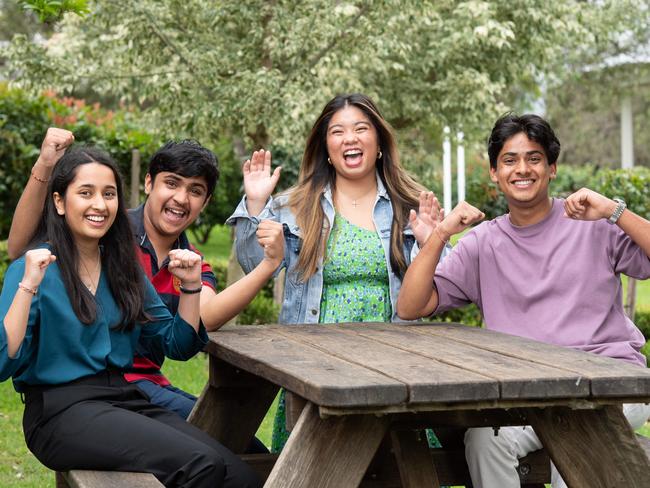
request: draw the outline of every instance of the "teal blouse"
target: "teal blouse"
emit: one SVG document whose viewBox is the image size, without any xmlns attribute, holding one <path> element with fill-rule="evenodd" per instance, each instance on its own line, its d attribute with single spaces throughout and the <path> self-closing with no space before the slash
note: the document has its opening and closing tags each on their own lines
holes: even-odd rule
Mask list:
<svg viewBox="0 0 650 488">
<path fill-rule="evenodd" d="M 201 350 L 208 341 L 207 334 L 202 324 L 198 333 L 178 315 L 172 316 L 158 296 L 150 282 L 145 278 L 145 310 L 152 320 L 144 324 L 137 324 L 130 332 L 117 332 L 113 327 L 121 321 L 121 313 L 113 298 L 103 272 L 100 278 L 95 298 L 97 305 L 97 317 L 94 323 L 87 325 L 81 323 L 74 313 L 56 262 L 49 265 L 37 294 L 32 301 L 25 338 L 14 359 L 8 356 L 6 331 L 4 325 L 4 318 L 18 289 L 18 283 L 23 277 L 25 262 L 23 256 L 10 265 L 6 273 L 0 300 L 0 316 L 3 322 L 0 332 L 0 382 L 12 377 L 16 391 L 23 391 L 25 385 L 53 385 L 65 383 L 108 369 L 124 369 L 131 365 L 135 347 L 139 339 L 156 342 L 169 358 L 185 361 Z"/>
</svg>

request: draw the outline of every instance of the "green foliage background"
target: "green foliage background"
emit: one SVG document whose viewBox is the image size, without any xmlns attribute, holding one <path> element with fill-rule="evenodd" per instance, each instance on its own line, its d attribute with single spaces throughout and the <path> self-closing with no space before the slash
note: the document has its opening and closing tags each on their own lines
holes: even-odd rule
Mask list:
<svg viewBox="0 0 650 488">
<path fill-rule="evenodd" d="M 0 83 L 0 159 L 3 163 L 0 167 L 0 239 L 7 237 L 13 212 L 32 167 L 38 156 L 43 138 L 49 126 L 57 126 L 71 130 L 79 143 L 96 145 L 107 151 L 119 165 L 128 189 L 130 182 L 131 149 L 139 149 L 142 155 L 142 161 L 147 161 L 161 142 L 148 132 L 138 129 L 129 112 L 115 112 L 102 110 L 98 105 L 87 105 L 84 101 L 67 98 L 60 99 L 52 95 L 29 96 L 22 90 L 9 88 L 6 83 Z"/>
<path fill-rule="evenodd" d="M 140 194 L 142 189 L 142 181 L 151 155 L 168 139 L 142 128 L 138 122 L 139 112 L 127 109 L 112 111 L 103 109 L 99 104 L 88 104 L 81 100 L 68 97 L 59 98 L 50 93 L 33 96 L 17 88 L 11 88 L 5 83 L 0 83 L 0 159 L 3 163 L 0 167 L 0 239 L 6 239 L 14 210 L 32 167 L 38 156 L 43 138 L 49 126 L 63 127 L 74 132 L 77 143 L 96 145 L 107 151 L 117 162 L 121 170 L 127 192 L 130 187 L 132 151 L 136 149 L 140 151 Z M 240 163 L 235 156 L 232 144 L 228 138 L 221 138 L 214 141 L 201 142 L 216 153 L 219 161 L 220 178 L 212 199 L 193 228 L 195 241 L 200 244 L 206 242 L 214 225 L 223 223 L 231 213 L 240 197 L 242 191 Z"/>
</svg>

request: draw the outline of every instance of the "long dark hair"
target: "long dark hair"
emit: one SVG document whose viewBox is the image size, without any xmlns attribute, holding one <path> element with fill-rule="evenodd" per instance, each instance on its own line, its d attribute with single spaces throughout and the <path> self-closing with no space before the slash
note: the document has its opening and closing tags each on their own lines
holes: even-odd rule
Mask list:
<svg viewBox="0 0 650 488">
<path fill-rule="evenodd" d="M 134 240 L 125 207 L 122 180 L 118 167 L 108 154 L 94 147 L 81 146 L 70 148 L 58 162 L 54 169 L 50 179 L 41 228 L 41 232 L 45 232 L 44 238 L 49 242 L 53 253 L 57 258 L 58 266 L 74 312 L 82 323 L 91 324 L 96 320 L 97 311 L 95 299 L 82 282 L 78 274 L 79 253 L 64 216 L 57 214 L 53 196 L 56 192 L 63 198 L 80 165 L 91 163 L 98 163 L 111 169 L 116 180 L 118 208 L 114 222 L 100 241 L 102 271 L 106 275 L 112 295 L 122 314 L 122 322 L 113 325 L 119 330 L 132 330 L 136 322 L 145 322 L 149 319 L 144 311 L 144 297 L 145 293 L 143 273 L 136 256 Z"/>
<path fill-rule="evenodd" d="M 332 115 L 348 106 L 359 108 L 369 119 L 377 132 L 378 144 L 383 156 L 376 160 L 376 170 L 390 197 L 393 213 L 390 242 L 390 264 L 394 273 L 401 277 L 406 271 L 407 263 L 403 253 L 403 230 L 408 224 L 408 216 L 411 208 L 418 208 L 420 192 L 425 189 L 413 179 L 401 165 L 395 136 L 393 130 L 370 98 L 362 94 L 355 93 L 337 96 L 328 102 L 314 124 L 308 137 L 300 169 L 297 185 L 290 190 L 289 206 L 296 216 L 297 223 L 303 232 L 303 243 L 297 266 L 303 279 L 309 278 L 316 270 L 319 258 L 324 254 L 325 238 L 322 231 L 326 221 L 319 197 L 328 183 L 335 189 L 336 173 L 334 167 L 328 163 L 327 140 L 327 131 Z"/>
</svg>

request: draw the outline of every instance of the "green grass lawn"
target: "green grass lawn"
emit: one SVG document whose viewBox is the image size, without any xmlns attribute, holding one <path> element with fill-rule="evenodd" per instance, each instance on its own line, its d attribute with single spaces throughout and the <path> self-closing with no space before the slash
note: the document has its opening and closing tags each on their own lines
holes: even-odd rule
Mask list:
<svg viewBox="0 0 650 488">
<path fill-rule="evenodd" d="M 32 487 L 37 488 L 54 485 L 54 475 L 40 464 L 26 448 L 22 432 L 22 418 L 23 406 L 18 395 L 13 389 L 11 381 L 0 383 L 0 488 Z M 198 396 L 207 380 L 207 355 L 200 354 L 188 362 L 166 361 L 163 370 L 173 383 Z M 227 259 L 230 251 L 230 229 L 219 226 L 213 231 L 209 242 L 200 248 L 207 260 L 220 259 Z M 270 447 L 272 422 L 276 406 L 274 402 L 256 436 Z M 639 282 L 638 303 L 640 307 L 650 308 L 650 282 Z M 650 438 L 650 423 L 639 431 Z"/>
</svg>

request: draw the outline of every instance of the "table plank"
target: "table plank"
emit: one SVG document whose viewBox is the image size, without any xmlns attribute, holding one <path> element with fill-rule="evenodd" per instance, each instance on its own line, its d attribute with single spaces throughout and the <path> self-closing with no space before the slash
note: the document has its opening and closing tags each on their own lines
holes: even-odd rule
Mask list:
<svg viewBox="0 0 650 488">
<path fill-rule="evenodd" d="M 406 385 L 395 379 L 362 366 L 340 359 L 309 345 L 282 336 L 274 329 L 287 326 L 228 326 L 210 334 L 210 342 L 207 347 L 208 352 L 223 360 L 283 387 L 319 405 L 336 407 L 355 406 L 376 406 L 401 404 L 407 402 L 408 394 Z"/>
<path fill-rule="evenodd" d="M 629 397 L 650 398 L 650 370 L 622 361 L 564 347 L 560 347 L 493 331 L 486 335 L 483 330 L 475 327 L 446 323 L 435 323 L 417 329 L 420 333 L 437 337 L 445 337 L 513 357 L 522 358 L 540 365 L 552 366 L 576 373 L 581 377 L 590 380 L 591 395 L 601 397 Z M 400 328 L 408 325 L 399 323 Z"/>
<path fill-rule="evenodd" d="M 589 383 L 581 380 L 580 374 L 547 365 L 533 364 L 523 358 L 515 357 L 484 349 L 473 344 L 466 344 L 444 336 L 421 333 L 421 329 L 428 327 L 421 325 L 397 326 L 390 324 L 372 324 L 371 329 L 361 324 L 346 324 L 341 327 L 346 331 L 379 341 L 384 341 L 407 351 L 432 358 L 438 358 L 442 362 L 473 374 L 480 374 L 499 382 L 501 399 L 516 399 L 583 398 L 589 395 Z M 475 388 L 473 383 L 460 381 L 454 386 L 459 392 Z M 422 399 L 421 401 L 436 401 L 435 397 Z"/>
<path fill-rule="evenodd" d="M 408 403 L 421 402 L 452 402 L 474 400 L 499 399 L 499 385 L 494 379 L 469 371 L 465 368 L 438 361 L 427 350 L 427 355 L 411 352 L 379 342 L 373 337 L 374 331 L 369 331 L 366 338 L 359 332 L 332 325 L 326 327 L 296 326 L 276 330 L 283 336 L 303 343 L 351 363 L 363 366 L 400 381 L 407 385 L 409 393 Z"/>
</svg>

